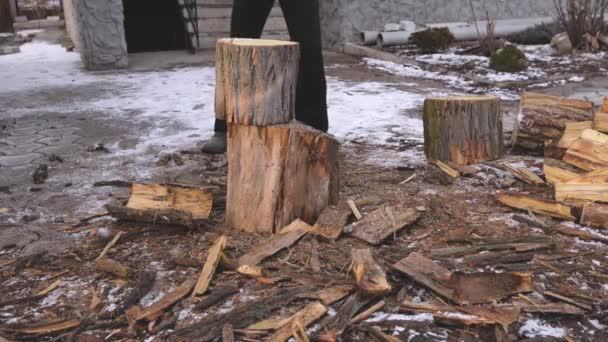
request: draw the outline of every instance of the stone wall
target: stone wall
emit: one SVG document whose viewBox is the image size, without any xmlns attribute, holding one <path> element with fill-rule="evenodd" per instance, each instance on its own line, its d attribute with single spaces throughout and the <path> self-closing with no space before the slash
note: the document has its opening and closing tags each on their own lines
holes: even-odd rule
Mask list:
<svg viewBox="0 0 608 342">
<path fill-rule="evenodd" d="M 470 1 L 466 0 L 320 0 L 322 25 L 325 45 L 327 47 L 336 46 L 345 41 L 356 41 L 357 33 L 363 30 L 377 30 L 382 28 L 385 23 L 394 22 L 401 20 L 411 20 L 419 24 L 443 22 L 468 21 L 472 20 Z M 485 9 L 489 12 L 490 16 L 497 19 L 534 17 L 539 16 L 554 16 L 553 0 L 472 0 L 478 19 L 485 16 Z"/>
<path fill-rule="evenodd" d="M 124 68 L 128 67 L 128 58 L 124 30 L 124 20 L 122 0 L 64 0 L 64 5 L 68 30 L 76 48 L 81 55 L 85 68 L 92 70 L 98 70 Z"/>
</svg>

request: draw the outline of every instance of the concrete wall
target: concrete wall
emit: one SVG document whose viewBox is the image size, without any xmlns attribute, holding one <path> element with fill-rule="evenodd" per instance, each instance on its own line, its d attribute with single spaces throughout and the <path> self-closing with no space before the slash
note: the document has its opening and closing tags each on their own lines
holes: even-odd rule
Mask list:
<svg viewBox="0 0 608 342">
<path fill-rule="evenodd" d="M 77 50 L 80 54 L 86 68 L 90 70 L 98 70 L 124 68 L 128 66 L 127 48 L 126 44 L 123 24 L 124 20 L 122 0 L 64 0 L 64 10 L 67 30 Z"/>
<path fill-rule="evenodd" d="M 388 22 L 399 22 L 399 20 L 411 20 L 419 24 L 438 22 L 461 21 L 468 21 L 472 19 L 470 4 L 469 0 L 320 0 L 322 28 L 326 47 L 336 46 L 345 41 L 356 41 L 356 34 L 363 30 L 375 30 L 380 29 Z M 485 16 L 485 8 L 489 12 L 490 16 L 497 19 L 534 17 L 539 16 L 554 16 L 553 0 L 473 0 L 476 15 L 479 19 Z"/>
</svg>

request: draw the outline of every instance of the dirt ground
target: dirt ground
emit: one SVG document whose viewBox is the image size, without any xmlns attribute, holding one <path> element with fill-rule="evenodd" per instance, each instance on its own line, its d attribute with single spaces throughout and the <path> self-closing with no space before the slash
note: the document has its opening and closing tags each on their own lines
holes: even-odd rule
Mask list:
<svg viewBox="0 0 608 342">
<path fill-rule="evenodd" d="M 0 208 L 8 208 L 0 214 L 0 339 L 41 341 L 208 340 L 218 336 L 205 322 L 225 322 L 231 314 L 243 308 L 252 313 L 232 322 L 236 341 L 263 341 L 271 333 L 246 330 L 249 325 L 268 318 L 285 319 L 313 301 L 295 297 L 267 312 L 259 302 L 277 295 L 278 290 L 306 289 L 309 293 L 341 284 L 352 289 L 347 297 L 355 294 L 355 283 L 350 269 L 351 249 L 371 246 L 344 233 L 336 242 L 308 234 L 298 242 L 261 263 L 265 280 L 251 278 L 235 272 L 230 262 L 268 238 L 234 231 L 224 225 L 227 158 L 200 154 L 199 144 L 210 132 L 191 133 L 182 149 L 158 140 L 133 154 L 127 153 L 152 135 L 172 134 L 184 128 L 181 123 L 158 116 L 140 120 L 142 110 L 130 109 L 118 120 L 102 107 L 64 112 L 65 102 L 78 103 L 124 91 L 119 84 L 111 84 L 100 75 L 93 75 L 101 80 L 81 87 L 59 84 L 40 89 L 2 90 L 0 99 L 0 169 Z M 340 162 L 340 200 L 353 199 L 364 216 L 386 205 L 423 210 L 420 220 L 371 249 L 377 262 L 385 269 L 392 290 L 383 296 L 360 299 L 360 312 L 383 299 L 386 304 L 368 320 L 347 327 L 342 334 L 343 341 L 383 340 L 370 334 L 370 327 L 379 326 L 386 334 L 403 341 L 602 341 L 608 340 L 608 259 L 606 244 L 555 234 L 553 228 L 567 223 L 541 216 L 542 225 L 520 222 L 514 214 L 527 215 L 505 207 L 495 199 L 499 190 L 514 190 L 548 195 L 552 191 L 546 186 L 534 187 L 515 181 L 497 161 L 477 165 L 474 174 L 451 180 L 422 159 L 423 141 L 391 128 L 387 123 L 388 144 L 359 137 L 342 139 Z M 438 248 L 472 246 L 493 242 L 541 241 L 552 246 L 527 252 L 507 251 L 488 263 L 475 260 L 489 251 L 433 260 L 452 272 L 531 272 L 534 291 L 495 300 L 494 307 L 508 306 L 515 301 L 545 302 L 544 292 L 555 292 L 592 308 L 579 315 L 521 312 L 517 321 L 508 327 L 450 324 L 399 307 L 401 302 L 444 304 L 446 300 L 390 266 L 414 252 L 430 258 Z M 104 204 L 125 202 L 131 189 L 121 186 L 94 186 L 95 182 L 111 180 L 178 183 L 214 187 L 214 204 L 211 218 L 194 228 L 119 222 L 102 213 Z M 187 296 L 167 309 L 155 320 L 130 325 L 124 311 L 137 304 L 145 308 L 158 301 L 181 284 L 198 275 L 212 243 L 224 233 L 228 238 L 225 261 L 221 263 L 208 291 L 209 295 L 234 285 L 236 293 L 202 311 L 193 310 L 198 300 Z M 456 92 L 438 81 L 410 79 L 367 67 L 352 57 L 332 53 L 328 55 L 328 76 L 346 84 L 376 82 L 401 91 L 424 97 L 430 90 Z M 544 92 L 576 96 L 590 91 L 608 94 L 608 77 L 598 75 L 581 83 L 548 88 Z M 127 280 L 100 271 L 94 261 L 118 231 L 125 232 L 106 255 L 132 270 Z M 343 299 L 327 305 L 329 311 L 321 320 L 307 327 L 312 340 L 329 331 L 331 318 L 342 314 L 347 300 Z M 76 324 L 56 332 L 25 332 L 30 325 L 73 320 Z M 542 169 L 542 159 L 509 153 L 503 161 Z M 504 123 L 507 137 L 516 117 L 517 101 L 503 101 Z M 32 172 L 41 163 L 48 164 L 50 176 L 43 184 L 32 184 Z M 179 152 L 184 164 L 156 164 L 165 153 Z M 401 111 L 400 115 L 420 120 L 421 105 Z M 311 257 L 318 254 L 321 272 L 312 272 Z M 99 143 L 112 147 L 108 153 L 89 148 Z M 57 287 L 45 293 L 51 283 Z"/>
</svg>

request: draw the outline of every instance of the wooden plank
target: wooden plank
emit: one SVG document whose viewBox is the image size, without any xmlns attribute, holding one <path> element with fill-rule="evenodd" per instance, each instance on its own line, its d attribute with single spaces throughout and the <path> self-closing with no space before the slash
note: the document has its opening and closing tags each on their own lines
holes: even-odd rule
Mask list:
<svg viewBox="0 0 608 342">
<path fill-rule="evenodd" d="M 573 184 L 567 183 L 559 183 L 555 185 L 555 200 L 568 202 L 569 201 L 581 201 L 579 200 L 587 201 L 608 202 L 608 183 L 601 184 L 593 183 L 577 183 Z"/>
<path fill-rule="evenodd" d="M 302 227 L 286 233 L 275 235 L 256 246 L 237 260 L 238 265 L 245 265 L 254 266 L 258 264 L 263 260 L 273 255 L 283 249 L 292 245 L 308 232 L 311 228 L 310 226 L 302 221 L 298 221 L 298 225 L 302 226 Z"/>
<path fill-rule="evenodd" d="M 352 249 L 351 253 L 352 263 L 352 271 L 360 291 L 365 294 L 371 296 L 385 294 L 391 291 L 391 287 L 386 277 L 386 274 L 380 265 L 375 261 L 369 248 L 364 249 Z"/>
<path fill-rule="evenodd" d="M 377 303 L 373 305 L 372 306 L 351 319 L 351 320 L 348 325 L 354 325 L 359 323 L 365 320 L 370 317 L 376 312 L 384 307 L 386 303 L 384 302 L 386 301 L 382 300 Z"/>
<path fill-rule="evenodd" d="M 449 176 L 453 178 L 457 178 L 460 177 L 460 172 L 451 167 L 442 161 L 437 160 L 432 162 L 432 164 L 436 165 L 438 167 L 445 173 Z"/>
<path fill-rule="evenodd" d="M 176 303 L 188 294 L 193 288 L 197 281 L 196 279 L 188 279 L 181 284 L 174 290 L 166 295 L 158 302 L 143 310 L 135 319 L 135 321 L 145 320 L 152 321 L 156 320 L 162 314 L 164 310 L 170 307 Z"/>
<path fill-rule="evenodd" d="M 311 293 L 307 293 L 300 295 L 301 298 L 305 298 L 316 299 L 320 300 L 324 305 L 330 305 L 342 299 L 348 295 L 352 290 L 355 286 L 347 285 L 343 285 L 341 286 L 334 286 L 330 287 Z"/>
<path fill-rule="evenodd" d="M 402 229 L 416 222 L 421 217 L 421 213 L 415 209 L 392 206 L 388 205 L 374 211 L 361 220 L 350 225 L 345 229 L 349 234 L 374 245 L 380 244 L 385 239 L 395 234 Z"/>
<path fill-rule="evenodd" d="M 290 317 L 289 322 L 279 329 L 269 338 L 265 341 L 272 342 L 283 342 L 289 339 L 294 333 L 298 325 L 305 328 L 323 316 L 327 312 L 327 308 L 319 302 L 315 302 L 308 305 L 303 309 Z"/>
<path fill-rule="evenodd" d="M 576 221 L 575 211 L 573 206 L 553 201 L 534 198 L 527 195 L 509 193 L 505 192 L 500 192 L 497 199 L 503 204 L 521 210 L 530 210 L 535 213 L 572 221 Z"/>
<path fill-rule="evenodd" d="M 415 252 L 412 252 L 405 258 L 392 265 L 392 268 L 406 275 L 416 282 L 430 289 L 438 294 L 442 297 L 456 302 L 457 300 L 453 289 L 447 286 L 451 276 L 451 272 L 436 264 L 429 259 Z"/>
<path fill-rule="evenodd" d="M 563 161 L 586 171 L 595 171 L 608 168 L 608 146 L 595 143 L 591 141 L 583 139 L 580 139 L 571 144 L 570 148 L 566 152 Z"/>
<path fill-rule="evenodd" d="M 227 242 L 227 237 L 223 235 L 217 239 L 209 250 L 207 258 L 197 282 L 192 293 L 192 297 L 198 296 L 204 294 L 207 290 L 209 286 L 211 280 L 219 263 L 222 254 Z"/>
</svg>

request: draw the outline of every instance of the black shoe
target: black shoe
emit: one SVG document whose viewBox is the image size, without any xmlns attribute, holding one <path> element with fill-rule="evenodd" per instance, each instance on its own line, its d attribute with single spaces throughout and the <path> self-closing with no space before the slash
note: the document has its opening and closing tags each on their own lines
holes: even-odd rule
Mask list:
<svg viewBox="0 0 608 342">
<path fill-rule="evenodd" d="M 225 132 L 215 132 L 212 138 L 205 143 L 202 148 L 202 152 L 208 154 L 221 154 L 226 152 L 227 148 L 227 136 Z"/>
</svg>

